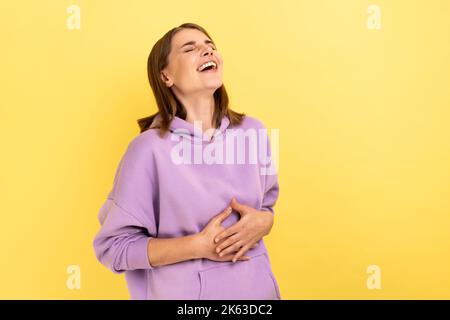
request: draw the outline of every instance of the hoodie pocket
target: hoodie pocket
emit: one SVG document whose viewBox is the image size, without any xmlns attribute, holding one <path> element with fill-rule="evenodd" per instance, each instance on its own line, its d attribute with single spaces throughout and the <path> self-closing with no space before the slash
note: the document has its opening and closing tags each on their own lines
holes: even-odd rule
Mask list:
<svg viewBox="0 0 450 320">
<path fill-rule="evenodd" d="M 235 263 L 229 262 L 221 262 L 219 266 L 215 266 L 204 270 L 199 271 L 200 285 L 200 289 L 199 300 L 228 300 L 232 299 L 241 300 L 276 300 L 281 299 L 278 286 L 265 253 L 261 253 L 260 255 L 254 256 L 248 261 L 239 261 Z"/>
</svg>

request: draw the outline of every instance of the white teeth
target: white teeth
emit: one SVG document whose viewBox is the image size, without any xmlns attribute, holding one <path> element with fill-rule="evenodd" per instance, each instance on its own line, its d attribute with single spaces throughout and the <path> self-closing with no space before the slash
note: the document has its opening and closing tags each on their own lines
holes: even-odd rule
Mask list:
<svg viewBox="0 0 450 320">
<path fill-rule="evenodd" d="M 214 66 L 212 67 L 217 68 L 217 66 L 215 62 L 214 61 L 210 61 L 208 62 L 207 62 L 201 65 L 198 69 L 198 71 L 202 71 L 203 70 L 207 67 L 210 66 Z"/>
</svg>

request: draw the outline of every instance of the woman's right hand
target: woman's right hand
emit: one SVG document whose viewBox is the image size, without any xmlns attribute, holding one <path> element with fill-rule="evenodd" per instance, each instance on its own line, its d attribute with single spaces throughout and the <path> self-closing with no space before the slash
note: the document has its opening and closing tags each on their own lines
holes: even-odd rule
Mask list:
<svg viewBox="0 0 450 320">
<path fill-rule="evenodd" d="M 232 207 L 229 207 L 217 215 L 212 218 L 202 231 L 198 233 L 198 248 L 200 257 L 216 261 L 232 261 L 233 258 L 236 252 L 233 252 L 221 257 L 217 254 L 216 249 L 217 245 L 228 238 L 223 239 L 218 243 L 214 243 L 214 240 L 217 235 L 225 229 L 221 224 L 227 218 L 228 218 L 232 211 Z M 248 260 L 251 258 L 248 256 L 243 256 L 237 260 Z"/>
</svg>

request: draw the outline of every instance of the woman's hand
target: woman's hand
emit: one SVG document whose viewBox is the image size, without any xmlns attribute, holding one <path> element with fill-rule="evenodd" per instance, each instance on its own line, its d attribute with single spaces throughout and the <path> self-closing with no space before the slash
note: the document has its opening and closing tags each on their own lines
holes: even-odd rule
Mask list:
<svg viewBox="0 0 450 320">
<path fill-rule="evenodd" d="M 241 219 L 233 225 L 223 231 L 215 237 L 216 247 L 216 253 L 218 253 L 220 257 L 228 256 L 237 251 L 233 258 L 233 262 L 239 259 L 250 249 L 254 247 L 261 238 L 269 233 L 273 225 L 273 214 L 266 211 L 260 211 L 246 205 L 238 203 L 234 197 L 231 202 L 231 208 L 239 212 L 241 216 Z M 225 239 L 221 242 L 219 241 Z"/>
<path fill-rule="evenodd" d="M 209 223 L 205 226 L 203 230 L 197 234 L 198 236 L 198 243 L 199 257 L 208 259 L 216 261 L 230 261 L 233 259 L 233 255 L 238 252 L 227 251 L 230 252 L 225 255 L 219 256 L 216 251 L 216 243 L 214 243 L 214 239 L 217 235 L 226 229 L 221 225 L 224 220 L 229 217 L 232 211 L 232 207 L 229 207 L 211 219 Z M 234 259 L 233 262 L 236 262 L 236 260 L 248 260 L 251 258 L 242 254 L 238 259 Z"/>
</svg>

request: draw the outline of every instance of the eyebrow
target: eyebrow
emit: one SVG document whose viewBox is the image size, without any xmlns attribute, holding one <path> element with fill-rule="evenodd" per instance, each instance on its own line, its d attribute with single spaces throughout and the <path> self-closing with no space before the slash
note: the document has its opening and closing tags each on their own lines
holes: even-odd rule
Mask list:
<svg viewBox="0 0 450 320">
<path fill-rule="evenodd" d="M 185 46 L 190 45 L 194 45 L 197 43 L 194 41 L 190 41 L 188 42 L 187 42 L 181 46 L 180 47 L 179 49 L 183 48 Z M 207 39 L 203 42 L 206 44 L 210 44 L 210 43 L 214 45 L 215 46 L 214 42 L 212 40 L 208 39 Z"/>
</svg>

